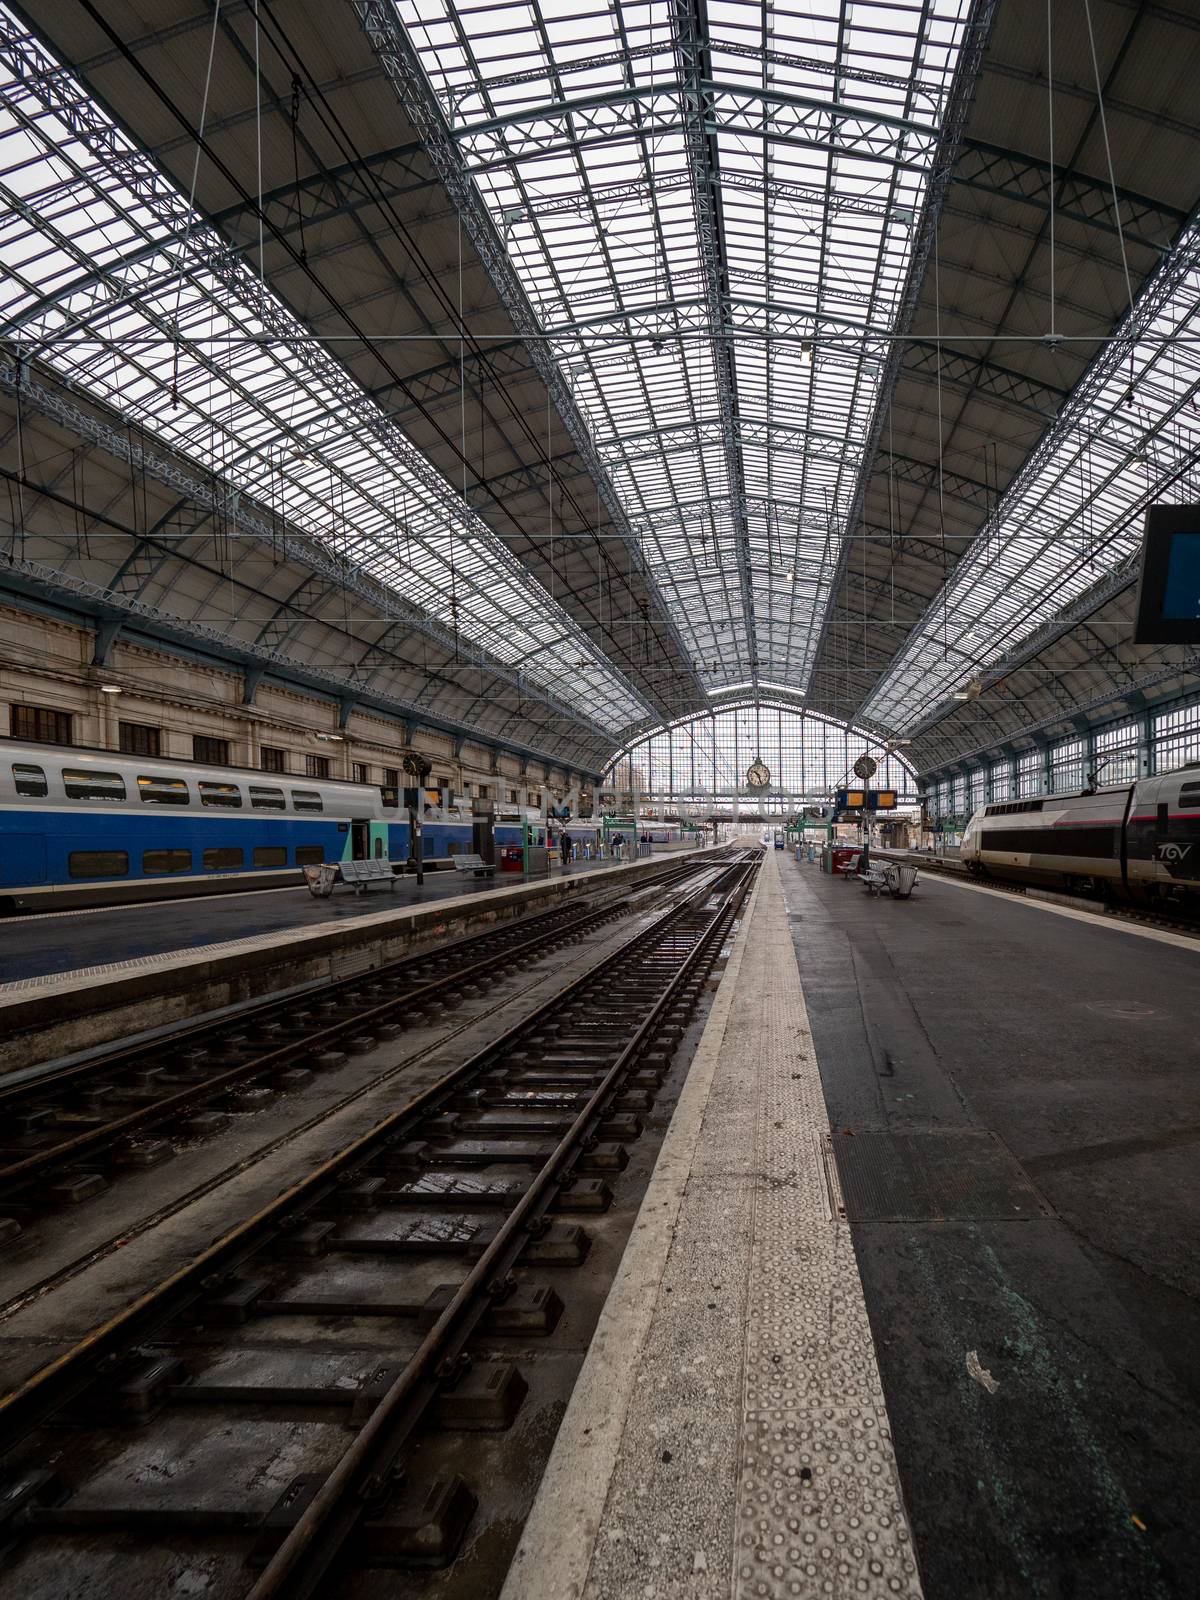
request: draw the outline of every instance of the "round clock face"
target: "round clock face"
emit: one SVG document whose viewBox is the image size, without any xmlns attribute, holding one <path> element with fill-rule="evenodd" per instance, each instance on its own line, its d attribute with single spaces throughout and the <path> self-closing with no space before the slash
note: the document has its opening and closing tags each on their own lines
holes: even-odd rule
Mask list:
<svg viewBox="0 0 1200 1600">
<path fill-rule="evenodd" d="M 877 764 L 873 758 L 865 754 L 856 760 L 853 766 L 853 771 L 860 779 L 867 780 L 877 771 Z"/>
<path fill-rule="evenodd" d="M 770 782 L 771 775 L 769 768 L 757 757 L 746 773 L 746 781 L 748 786 L 752 788 L 765 788 Z"/>
</svg>

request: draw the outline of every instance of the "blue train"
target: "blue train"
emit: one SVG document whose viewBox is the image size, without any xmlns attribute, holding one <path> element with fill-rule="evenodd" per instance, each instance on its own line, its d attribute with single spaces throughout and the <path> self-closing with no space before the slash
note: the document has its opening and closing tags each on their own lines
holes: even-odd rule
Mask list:
<svg viewBox="0 0 1200 1600">
<path fill-rule="evenodd" d="M 6 740 L 0 742 L 0 913 L 101 904 L 295 884 L 303 865 L 372 857 L 389 859 L 400 872 L 411 855 L 408 813 L 392 792 L 366 785 Z M 460 807 L 424 808 L 421 847 L 426 864 L 450 863 L 454 854 L 492 846 L 479 833 L 491 827 Z M 495 827 L 496 843 L 520 841 L 521 822 L 508 822 Z"/>
</svg>

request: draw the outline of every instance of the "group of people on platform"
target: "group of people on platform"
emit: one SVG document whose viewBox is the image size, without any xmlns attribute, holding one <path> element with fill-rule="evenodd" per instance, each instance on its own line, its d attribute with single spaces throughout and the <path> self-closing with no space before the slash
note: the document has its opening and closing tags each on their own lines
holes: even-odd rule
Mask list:
<svg viewBox="0 0 1200 1600">
<path fill-rule="evenodd" d="M 578 847 L 568 832 L 564 828 L 556 838 L 552 835 L 547 838 L 551 848 L 557 847 L 562 865 L 567 868 L 578 853 Z M 625 859 L 626 851 L 630 843 L 622 833 L 614 832 L 608 842 L 614 862 L 620 862 Z M 644 833 L 641 837 L 643 843 L 649 843 L 649 835 Z"/>
</svg>

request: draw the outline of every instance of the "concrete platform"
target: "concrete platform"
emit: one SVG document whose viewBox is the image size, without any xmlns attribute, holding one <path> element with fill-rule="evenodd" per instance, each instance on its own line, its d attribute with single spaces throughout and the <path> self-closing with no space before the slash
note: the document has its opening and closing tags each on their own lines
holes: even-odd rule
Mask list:
<svg viewBox="0 0 1200 1600">
<path fill-rule="evenodd" d="M 661 853 L 619 865 L 589 862 L 536 879 L 465 880 L 453 873 L 431 876 L 424 885 L 315 899 L 304 889 L 75 912 L 6 922 L 0 927 L 0 974 L 9 980 L 12 966 L 23 966 L 27 975 L 0 983 L 0 1072 L 10 1071 L 274 993 L 365 971 L 435 943 L 558 905 L 597 884 L 636 885 L 661 870 L 665 859 L 677 854 L 703 859 L 713 852 L 664 848 Z M 108 958 L 89 965 L 88 956 Z"/>
<path fill-rule="evenodd" d="M 427 872 L 423 886 L 412 875 L 396 879 L 394 888 L 373 886 L 361 894 L 339 886 L 329 898 L 315 899 L 301 882 L 284 889 L 253 890 L 113 907 L 16 915 L 0 919 L 0 992 L 9 985 L 62 973 L 110 967 L 114 960 L 135 961 L 184 949 L 194 950 L 233 938 L 252 938 L 286 930 L 344 924 L 386 910 L 435 904 L 610 868 L 611 862 L 579 861 L 566 871 L 558 866 L 534 879 L 504 872 L 491 879 L 474 879 L 453 871 Z M 660 846 L 655 855 L 677 853 L 669 846 Z"/>
<path fill-rule="evenodd" d="M 519 1550 L 503 1600 L 920 1595 L 936 1600 L 1160 1600 L 1197 1593 L 1200 1469 L 1199 1059 L 1194 1022 L 1200 955 L 1193 941 L 927 878 L 912 901 L 881 899 L 769 851 L 764 872 Z"/>
</svg>

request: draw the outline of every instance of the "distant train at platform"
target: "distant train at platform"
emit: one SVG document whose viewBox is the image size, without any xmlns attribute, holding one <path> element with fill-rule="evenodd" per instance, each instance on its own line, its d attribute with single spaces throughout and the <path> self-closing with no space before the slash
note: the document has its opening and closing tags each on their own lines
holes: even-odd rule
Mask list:
<svg viewBox="0 0 1200 1600">
<path fill-rule="evenodd" d="M 361 784 L 5 740 L 0 743 L 0 913 L 102 904 L 296 884 L 299 867 L 355 859 L 386 858 L 400 871 L 413 854 L 408 811 L 395 792 Z M 445 862 L 476 847 L 476 822 L 467 806 L 423 806 L 421 852 L 426 863 Z M 493 832 L 497 845 L 522 839 L 522 818 L 497 819 Z"/>
<path fill-rule="evenodd" d="M 987 804 L 974 813 L 964 833 L 958 855 L 971 875 L 1099 894 L 1122 901 L 1181 905 L 1200 910 L 1200 763 L 1170 773 L 1122 785 L 1074 793 Z"/>
</svg>

